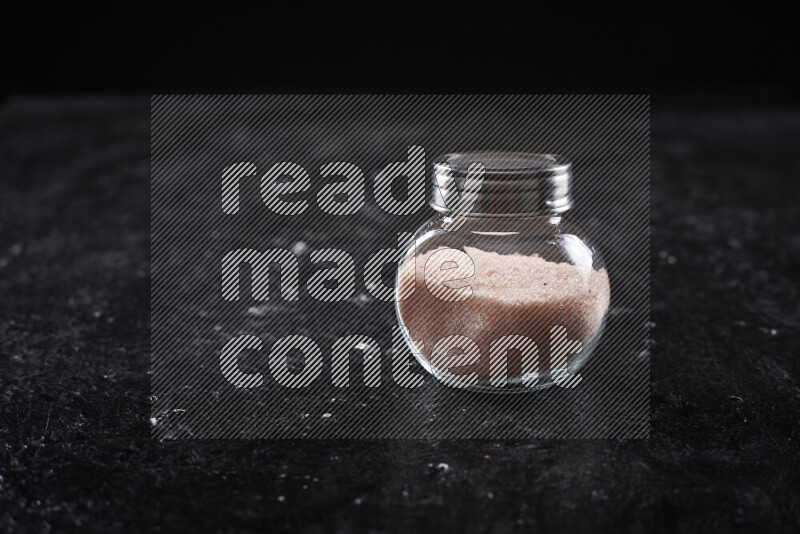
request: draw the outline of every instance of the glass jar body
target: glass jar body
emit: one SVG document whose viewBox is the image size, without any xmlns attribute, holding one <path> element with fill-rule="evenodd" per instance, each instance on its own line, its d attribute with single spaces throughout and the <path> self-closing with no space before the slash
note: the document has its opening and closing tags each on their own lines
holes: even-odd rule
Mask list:
<svg viewBox="0 0 800 534">
<path fill-rule="evenodd" d="M 480 391 L 509 392 L 537 390 L 557 384 L 570 388 L 579 382 L 578 372 L 591 354 L 601 334 L 610 298 L 609 278 L 599 253 L 581 229 L 560 216 L 506 217 L 453 217 L 439 214 L 418 229 L 398 271 L 396 309 L 406 342 L 417 359 L 426 370 L 447 384 Z"/>
</svg>

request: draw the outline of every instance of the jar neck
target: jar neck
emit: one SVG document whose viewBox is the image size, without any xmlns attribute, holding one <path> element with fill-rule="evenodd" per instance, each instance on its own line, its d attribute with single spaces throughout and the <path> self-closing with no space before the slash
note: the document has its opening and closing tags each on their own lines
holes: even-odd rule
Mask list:
<svg viewBox="0 0 800 534">
<path fill-rule="evenodd" d="M 440 215 L 439 219 L 441 226 L 445 231 L 454 228 L 464 231 L 502 233 L 514 233 L 522 231 L 531 232 L 531 231 L 556 232 L 565 222 L 565 214 L 553 215 L 542 215 L 520 216 L 511 217 L 497 216 L 488 217 L 476 216 L 462 216 Z"/>
</svg>

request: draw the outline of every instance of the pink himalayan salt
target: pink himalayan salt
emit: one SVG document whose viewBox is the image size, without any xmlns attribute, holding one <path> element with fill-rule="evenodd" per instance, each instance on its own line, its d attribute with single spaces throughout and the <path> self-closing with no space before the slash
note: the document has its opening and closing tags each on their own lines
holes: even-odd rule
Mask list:
<svg viewBox="0 0 800 534">
<path fill-rule="evenodd" d="M 401 268 L 399 280 L 400 295 L 405 295 L 414 287 L 413 295 L 399 302 L 399 312 L 412 340 L 425 342 L 420 352 L 430 363 L 432 350 L 438 340 L 450 335 L 463 335 L 476 342 L 480 350 L 480 363 L 449 370 L 455 374 L 477 372 L 479 380 L 489 380 L 489 346 L 492 341 L 505 335 L 523 335 L 535 341 L 539 352 L 539 372 L 550 369 L 550 347 L 551 327 L 558 326 L 566 328 L 567 339 L 581 342 L 585 346 L 599 330 L 609 305 L 610 293 L 609 279 L 606 270 L 582 269 L 569 263 L 550 262 L 536 255 L 530 256 L 518 254 L 503 255 L 465 246 L 464 250 L 474 262 L 474 275 L 470 276 L 468 262 L 464 262 L 463 252 L 448 249 L 434 258 L 428 268 L 428 283 L 425 282 L 425 264 L 437 249 L 407 259 Z M 443 300 L 432 295 L 428 286 L 437 294 L 455 295 L 441 287 L 442 280 L 463 279 L 444 283 L 446 287 L 455 288 L 471 286 L 472 296 L 459 302 Z M 520 351 L 508 352 L 508 376 L 517 376 L 522 373 Z M 455 270 L 442 272 L 441 267 L 454 267 L 450 259 L 461 265 Z M 414 266 L 416 262 L 416 282 L 414 286 Z M 578 355 L 569 355 L 569 362 Z"/>
</svg>

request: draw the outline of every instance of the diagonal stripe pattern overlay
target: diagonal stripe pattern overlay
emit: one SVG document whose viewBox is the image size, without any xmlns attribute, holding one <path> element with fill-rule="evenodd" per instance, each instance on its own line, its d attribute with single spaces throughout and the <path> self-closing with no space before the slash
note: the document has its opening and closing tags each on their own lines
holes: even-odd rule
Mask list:
<svg viewBox="0 0 800 534">
<path fill-rule="evenodd" d="M 649 435 L 650 105 L 649 96 L 601 95 L 536 96 L 156 96 L 151 99 L 152 435 L 155 439 L 234 438 L 456 439 L 643 438 Z M 602 337 L 574 387 L 552 387 L 538 392 L 504 395 L 467 392 L 440 383 L 414 361 L 397 330 L 395 303 L 387 299 L 395 274 L 368 264 L 375 253 L 400 247 L 433 212 L 421 199 L 429 199 L 431 163 L 440 154 L 482 150 L 499 150 L 563 154 L 573 161 L 573 209 L 568 216 L 584 228 L 604 257 L 611 283 L 611 303 Z M 424 184 L 391 184 L 392 198 L 376 196 L 375 187 L 388 165 L 424 165 Z M 240 259 L 273 264 L 266 276 L 255 276 Z M 294 178 L 272 180 L 274 188 L 263 187 L 263 176 L 270 172 Z M 331 285 L 323 274 L 334 270 L 345 283 Z M 225 283 L 227 275 L 240 280 L 239 286 Z"/>
</svg>

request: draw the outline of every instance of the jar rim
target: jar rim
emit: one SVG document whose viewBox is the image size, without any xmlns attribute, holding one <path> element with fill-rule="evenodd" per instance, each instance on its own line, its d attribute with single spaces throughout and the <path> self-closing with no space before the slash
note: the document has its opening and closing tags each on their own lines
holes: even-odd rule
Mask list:
<svg viewBox="0 0 800 534">
<path fill-rule="evenodd" d="M 447 214 L 453 212 L 453 207 L 458 205 L 465 193 L 474 195 L 474 201 L 469 216 L 525 216 L 563 213 L 573 207 L 570 195 L 571 183 L 571 162 L 567 157 L 555 154 L 499 151 L 478 151 L 446 154 L 436 159 L 433 165 L 433 189 L 430 204 L 437 211 Z"/>
</svg>

